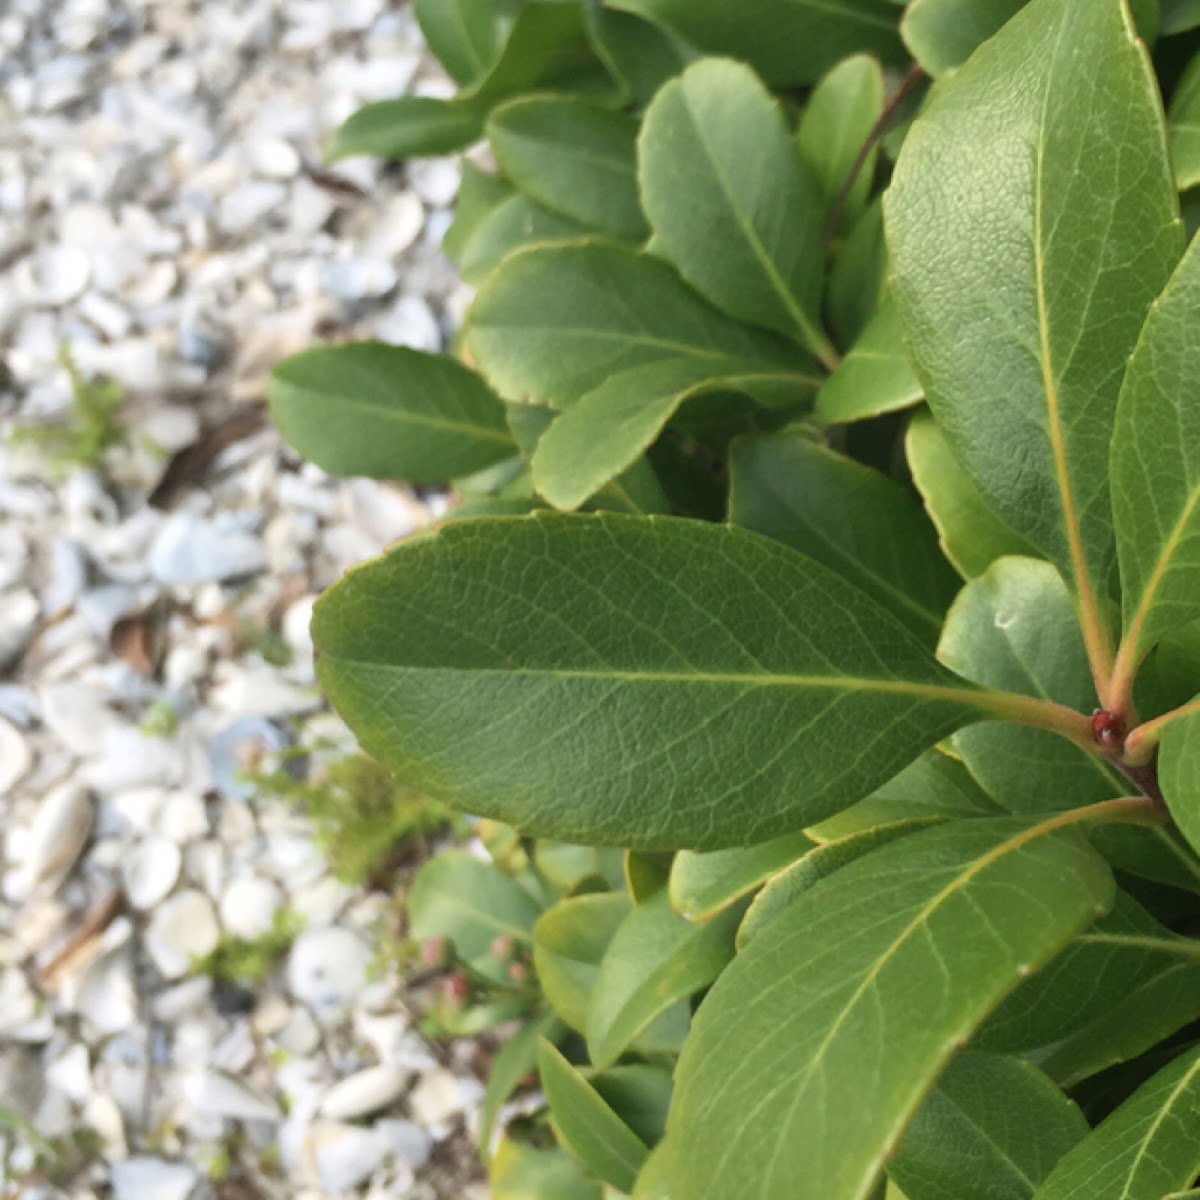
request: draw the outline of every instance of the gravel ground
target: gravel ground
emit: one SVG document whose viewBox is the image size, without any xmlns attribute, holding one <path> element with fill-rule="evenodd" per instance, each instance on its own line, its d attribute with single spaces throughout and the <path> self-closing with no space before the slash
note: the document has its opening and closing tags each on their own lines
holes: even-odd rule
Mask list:
<svg viewBox="0 0 1200 1200">
<path fill-rule="evenodd" d="M 372 944 L 389 899 L 335 878 L 296 807 L 245 783 L 244 764 L 288 745 L 352 744 L 315 693 L 307 625 L 314 596 L 346 567 L 423 524 L 440 501 L 381 484 L 332 479 L 286 452 L 263 414 L 266 375 L 279 356 L 321 340 L 370 335 L 427 349 L 440 349 L 467 299 L 437 249 L 458 181 L 454 165 L 433 160 L 388 168 L 360 159 L 322 170 L 319 144 L 359 104 L 407 92 L 446 94 L 406 7 L 369 0 L 10 0 L 0 7 L 0 1095 L 0 1197 L 114 1197 L 118 1200 L 341 1196 L 483 1198 L 468 1140 L 482 1090 L 465 1057 L 423 1040 L 400 979 L 372 970 Z M 61 345 L 85 380 L 104 375 L 120 387 L 122 438 L 89 467 L 61 462 L 44 441 L 12 440 L 14 430 L 80 429 Z M 231 937 L 258 938 L 283 913 L 303 928 L 267 982 L 252 988 L 215 984 L 194 963 Z"/>
</svg>

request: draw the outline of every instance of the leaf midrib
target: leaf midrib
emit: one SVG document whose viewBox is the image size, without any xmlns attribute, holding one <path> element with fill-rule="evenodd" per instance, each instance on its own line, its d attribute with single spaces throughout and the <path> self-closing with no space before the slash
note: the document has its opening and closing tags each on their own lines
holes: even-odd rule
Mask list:
<svg viewBox="0 0 1200 1200">
<path fill-rule="evenodd" d="M 1137 1152 L 1126 1174 L 1119 1200 L 1137 1200 L 1130 1190 L 1141 1162 L 1145 1156 L 1154 1137 L 1170 1109 L 1191 1081 L 1200 1071 L 1200 1056 L 1184 1074 L 1155 1116 L 1150 1126 L 1142 1138 Z"/>
</svg>

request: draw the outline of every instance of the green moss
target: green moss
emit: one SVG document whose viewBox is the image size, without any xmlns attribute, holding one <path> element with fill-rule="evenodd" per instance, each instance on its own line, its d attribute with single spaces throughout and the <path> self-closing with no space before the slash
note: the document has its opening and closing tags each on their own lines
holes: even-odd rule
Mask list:
<svg viewBox="0 0 1200 1200">
<path fill-rule="evenodd" d="M 384 767 L 360 752 L 335 760 L 324 767 L 316 780 L 298 780 L 283 770 L 255 779 L 265 791 L 290 799 L 314 821 L 317 842 L 332 870 L 345 883 L 360 884 L 385 867 L 398 851 L 419 849 L 428 837 L 454 828 L 457 821 L 448 808 L 396 780 Z"/>
<path fill-rule="evenodd" d="M 163 699 L 157 699 L 145 711 L 139 724 L 139 729 L 144 735 L 165 738 L 172 736 L 177 730 L 179 723 L 179 714 L 169 702 Z"/>
<path fill-rule="evenodd" d="M 266 663 L 278 667 L 286 667 L 292 664 L 294 655 L 290 646 L 280 633 L 266 626 L 250 621 L 240 621 L 238 628 L 239 640 L 246 651 L 257 653 Z"/>
<path fill-rule="evenodd" d="M 215 980 L 230 983 L 260 983 L 266 979 L 303 928 L 303 918 L 293 910 L 282 908 L 276 911 L 271 929 L 256 939 L 224 936 L 211 952 L 193 962 L 193 969 L 198 973 L 208 975 Z"/>
<path fill-rule="evenodd" d="M 108 449 L 126 441 L 126 431 L 117 414 L 122 400 L 122 390 L 113 381 L 104 379 L 87 380 L 79 372 L 68 345 L 64 342 L 59 349 L 59 362 L 70 378 L 73 399 L 70 414 L 50 424 L 21 426 L 12 433 L 13 441 L 36 444 L 48 454 L 54 464 L 60 467 L 76 465 L 98 467 Z"/>
</svg>

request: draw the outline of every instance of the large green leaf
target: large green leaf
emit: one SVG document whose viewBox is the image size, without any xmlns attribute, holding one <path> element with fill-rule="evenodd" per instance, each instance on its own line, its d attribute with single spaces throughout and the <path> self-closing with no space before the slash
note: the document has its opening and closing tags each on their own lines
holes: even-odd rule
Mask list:
<svg viewBox="0 0 1200 1200">
<path fill-rule="evenodd" d="M 646 112 L 638 142 L 638 175 L 643 207 L 664 250 L 681 274 L 713 303 L 735 317 L 796 338 L 829 364 L 837 358 L 819 324 L 822 273 L 821 238 L 824 210 L 819 180 L 795 147 L 778 103 L 745 65 L 719 58 L 696 62 L 659 91 Z"/>
<path fill-rule="evenodd" d="M 1200 708 L 1191 708 L 1186 712 L 1167 721 L 1161 738 L 1158 767 L 1158 775 L 1164 798 L 1175 822 L 1194 850 L 1200 853 Z"/>
<path fill-rule="evenodd" d="M 609 378 L 561 414 L 540 441 L 532 460 L 533 480 L 540 494 L 560 509 L 573 510 L 628 467 L 655 441 L 677 410 L 689 400 L 705 393 L 786 389 L 793 392 L 796 404 L 804 400 L 816 387 L 820 377 L 766 368 L 751 361 L 671 358 L 634 367 Z M 746 411 L 753 407 L 749 399 L 740 397 Z"/>
<path fill-rule="evenodd" d="M 566 409 L 614 375 L 635 367 L 667 360 L 695 362 L 698 373 L 717 371 L 734 359 L 809 378 L 812 370 L 808 356 L 771 334 L 748 329 L 709 306 L 662 260 L 608 242 L 588 240 L 560 246 L 534 247 L 510 256 L 483 284 L 470 311 L 468 341 L 482 372 L 506 399 Z"/>
<path fill-rule="evenodd" d="M 1166 633 L 1200 616 L 1200 411 L 1194 401 L 1195 380 L 1200 368 L 1200 332 L 1195 325 L 1200 296 L 1200 243 L 1193 242 L 1165 291 L 1151 310 L 1126 372 L 1117 411 L 1111 454 L 1111 485 L 1121 579 L 1124 635 L 1116 666 L 1117 686 L 1127 687 L 1146 652 Z"/>
<path fill-rule="evenodd" d="M 729 520 L 784 542 L 837 571 L 888 609 L 928 644 L 936 644 L 946 610 L 956 591 L 957 578 L 937 548 L 934 530 L 910 494 L 892 480 L 802 436 L 782 434 L 738 438 L 730 455 Z"/>
<path fill-rule="evenodd" d="M 523 1081 L 536 1070 L 539 1041 L 544 1035 L 556 1044 L 565 1032 L 565 1027 L 552 1015 L 544 1015 L 526 1023 L 496 1054 L 491 1064 L 481 1110 L 477 1141 L 481 1157 L 486 1165 L 490 1157 L 492 1137 L 501 1108 L 510 1098 Z"/>
<path fill-rule="evenodd" d="M 978 1054 L 963 1054 L 951 1063 L 907 1130 L 894 1157 L 888 1162 L 888 1171 L 915 1200 L 957 1200 L 985 1196 L 990 1200 L 1028 1200 L 1061 1158 L 1089 1133 L 1088 1124 L 1080 1111 L 1045 1074 L 1026 1061 Z"/>
<path fill-rule="evenodd" d="M 1200 55 L 1196 55 L 1188 66 L 1172 97 L 1168 115 L 1168 128 L 1172 158 L 1178 189 L 1182 191 L 1200 184 Z"/>
<path fill-rule="evenodd" d="M 551 1043 L 543 1039 L 539 1045 L 538 1062 L 540 1079 L 560 1142 L 583 1162 L 596 1176 L 625 1192 L 630 1191 L 648 1154 L 647 1146 L 615 1113 L 591 1084 Z"/>
<path fill-rule="evenodd" d="M 491 1200 L 604 1200 L 600 1184 L 585 1177 L 577 1162 L 561 1149 L 543 1150 L 505 1138 L 501 1143 L 490 1167 L 489 1180 Z"/>
<path fill-rule="evenodd" d="M 844 57 L 857 52 L 874 53 L 888 62 L 900 62 L 902 50 L 896 30 L 896 8 L 881 0 L 757 0 L 751 19 L 741 7 L 724 0 L 614 0 L 614 7 L 634 12 L 673 30 L 686 41 L 710 53 L 726 54 L 747 60 L 772 84 L 812 84 Z"/>
<path fill-rule="evenodd" d="M 1113 882 L 1106 865 L 1074 831 L 1054 831 L 1005 817 L 941 825 L 895 842 L 825 879 L 772 922 L 726 970 L 700 1007 L 678 1068 L 668 1135 L 673 1157 L 672 1189 L 692 1200 L 777 1200 L 865 1200 L 907 1123 L 948 1060 L 989 1011 L 1027 974 L 1045 963 L 1112 902 Z"/>
<path fill-rule="evenodd" d="M 966 61 L 976 48 L 993 35 L 1024 6 L 1027 0 L 910 0 L 900 26 L 902 36 L 914 58 L 929 75 L 936 77 Z"/>
<path fill-rule="evenodd" d="M 1104 675 L 1112 653 L 1105 602 L 1114 582 L 1114 543 L 1107 483 L 1107 460 L 1121 374 L 1140 325 L 1180 254 L 1181 231 L 1154 75 L 1120 0 L 1033 0 L 941 87 L 906 138 L 885 204 L 895 292 L 918 373 L 935 416 L 987 500 L 1003 518 L 1062 568 L 1079 600 L 1092 668 Z"/>
<path fill-rule="evenodd" d="M 1193 1183 L 1200 1172 L 1200 1048 L 1193 1048 L 1153 1076 L 1068 1155 L 1035 1194 L 1036 1200 L 1156 1200 L 1169 1192 L 1181 1190 Z"/>
<path fill-rule="evenodd" d="M 484 117 L 474 106 L 455 100 L 418 96 L 405 96 L 367 105 L 350 116 L 334 133 L 324 150 L 326 162 L 357 155 L 367 155 L 395 159 L 421 155 L 429 156 L 446 154 L 465 147 L 481 136 Z"/>
<path fill-rule="evenodd" d="M 840 63 L 819 82 L 809 99 L 797 129 L 797 145 L 817 178 L 822 193 L 824 213 L 827 219 L 850 179 L 851 173 L 883 109 L 884 82 L 878 61 L 866 55 L 855 55 Z M 836 232 L 849 230 L 864 210 L 874 177 L 877 147 L 871 146 L 843 200 Z"/>
<path fill-rule="evenodd" d="M 709 985 L 733 957 L 733 935 L 741 914 L 734 909 L 701 924 L 693 924 L 673 911 L 665 888 L 636 906 L 625 918 L 609 943 L 590 997 L 587 1021 L 587 1040 L 590 1060 L 600 1069 L 611 1065 L 652 1021 L 676 1003 Z"/>
<path fill-rule="evenodd" d="M 416 939 L 445 938 L 452 942 L 458 955 L 475 969 L 502 982 L 509 982 L 508 963 L 492 953 L 492 945 L 498 937 L 529 945 L 541 909 L 531 896 L 495 865 L 481 861 L 464 851 L 448 850 L 431 857 L 415 876 L 408 897 L 407 910 L 411 932 Z"/>
<path fill-rule="evenodd" d="M 494 0 L 414 0 L 413 9 L 426 44 L 452 77 L 460 84 L 469 85 L 488 73 L 499 53 L 504 29 L 500 5 Z"/>
<path fill-rule="evenodd" d="M 703 921 L 726 909 L 774 874 L 814 848 L 815 842 L 805 833 L 799 831 L 749 847 L 737 847 L 703 853 L 682 850 L 675 856 L 670 873 L 668 894 L 672 905 L 681 915 L 692 921 Z"/>
<path fill-rule="evenodd" d="M 602 0 L 585 0 L 588 25 L 597 54 L 607 65 L 611 74 L 622 83 L 631 98 L 640 105 L 645 105 L 664 82 L 683 68 L 696 54 L 665 30 L 632 14 L 615 10 L 605 5 Z"/>
<path fill-rule="evenodd" d="M 907 460 L 914 482 L 937 529 L 942 550 L 966 580 L 983 573 L 996 559 L 1006 555 L 1031 555 L 1032 549 L 1028 543 L 999 518 L 985 501 L 928 410 L 923 409 L 913 414 L 907 430 L 905 444 Z"/>
<path fill-rule="evenodd" d="M 460 165 L 460 183 L 455 204 L 454 219 L 443 236 L 442 249 L 453 262 L 459 264 L 466 246 L 478 229 L 499 206 L 515 194 L 515 190 L 509 182 L 497 174 L 483 169 L 467 158 L 463 158 Z"/>
<path fill-rule="evenodd" d="M 309 349 L 286 358 L 275 367 L 267 393 L 272 414 L 284 437 L 304 456 L 331 473 L 432 483 L 468 474 L 511 457 L 516 449 L 507 429 L 503 404 L 479 376 L 450 357 L 372 341 Z"/>
<path fill-rule="evenodd" d="M 916 638 L 890 614 L 825 567 L 769 540 L 739 529 L 677 519 L 542 515 L 455 522 L 437 534 L 410 540 L 346 576 L 318 602 L 312 627 L 322 687 L 368 751 L 429 794 L 546 837 L 638 848 L 712 848 L 764 839 L 818 821 L 867 794 L 952 730 L 992 713 L 1014 713 L 1014 699 L 966 685 L 936 663 Z"/>
<path fill-rule="evenodd" d="M 852 347 L 870 322 L 885 297 L 888 257 L 884 237 L 881 203 L 877 196 L 869 205 L 852 229 L 835 256 L 830 270 L 824 309 L 828 325 L 840 347 Z"/>
<path fill-rule="evenodd" d="M 579 222 L 546 208 L 522 194 L 513 193 L 500 200 L 478 219 L 463 242 L 458 261 L 463 280 L 476 286 L 482 283 L 506 256 L 517 249 L 535 244 L 575 240 L 587 234 L 587 229 Z"/>
<path fill-rule="evenodd" d="M 1058 572 L 1045 561 L 1015 557 L 1000 558 L 963 588 L 948 614 L 937 656 L 953 671 L 982 684 L 1055 700 L 1083 713 L 1095 707 L 1095 697 L 1074 607 Z M 1099 757 L 1045 731 L 992 722 L 959 731 L 953 744 L 984 789 L 1001 805 L 1013 812 L 1041 812 L 1090 804 L 1122 794 L 1128 787 Z"/>
<path fill-rule="evenodd" d="M 512 100 L 494 110 L 485 130 L 497 162 L 507 177 L 530 198 L 599 232 L 636 239 L 649 234 L 639 203 L 635 175 L 635 144 L 638 122 L 631 116 L 578 97 L 533 94 Z"/>
<path fill-rule="evenodd" d="M 891 299 L 885 298 L 849 352 L 824 384 L 818 396 L 817 413 L 829 423 L 847 423 L 910 407 L 920 402 L 923 393 L 904 345 L 903 330 L 899 314 Z"/>
<path fill-rule="evenodd" d="M 586 1033 L 588 1003 L 604 953 L 613 935 L 631 907 L 623 891 L 582 894 L 559 901 L 544 912 L 534 927 L 534 966 L 547 1001 L 562 1020 L 577 1032 Z"/>
</svg>

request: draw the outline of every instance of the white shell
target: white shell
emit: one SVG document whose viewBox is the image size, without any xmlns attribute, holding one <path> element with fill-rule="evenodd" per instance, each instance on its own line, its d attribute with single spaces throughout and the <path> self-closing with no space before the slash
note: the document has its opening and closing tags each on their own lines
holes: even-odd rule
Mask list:
<svg viewBox="0 0 1200 1200">
<path fill-rule="evenodd" d="M 199 1181 L 199 1174 L 193 1167 L 150 1157 L 135 1157 L 113 1164 L 111 1171 L 111 1184 L 115 1200 L 187 1200 Z"/>
<path fill-rule="evenodd" d="M 283 899 L 279 887 L 271 881 L 251 876 L 243 876 L 230 882 L 221 898 L 219 911 L 222 924 L 227 931 L 239 937 L 249 940 L 257 939 L 270 931 Z"/>
<path fill-rule="evenodd" d="M 296 999 L 311 1006 L 318 1014 L 341 1009 L 349 1004 L 365 984 L 370 951 L 364 940 L 345 929 L 319 929 L 305 932 L 295 941 L 289 956 L 287 975 L 289 988 Z"/>
<path fill-rule="evenodd" d="M 349 1190 L 368 1179 L 382 1162 L 388 1151 L 387 1143 L 371 1130 L 330 1122 L 318 1122 L 311 1127 L 304 1139 L 301 1154 L 307 1168 L 324 1191 L 335 1194 Z"/>
<path fill-rule="evenodd" d="M 130 848 L 122 864 L 122 873 L 127 896 L 132 908 L 142 911 L 153 908 L 168 896 L 178 880 L 182 863 L 182 853 L 174 842 L 164 837 L 152 837 Z"/>
<path fill-rule="evenodd" d="M 166 979 L 177 979 L 187 972 L 193 958 L 202 957 L 215 949 L 221 932 L 211 903 L 205 894 L 195 889 L 183 891 L 167 900 L 156 910 L 145 935 L 145 946 L 160 972 Z"/>
<path fill-rule="evenodd" d="M 6 720 L 0 717 L 0 798 L 8 795 L 15 786 L 28 772 L 32 764 L 32 754 L 24 736 L 15 726 Z"/>
<path fill-rule="evenodd" d="M 74 782 L 69 782 L 52 789 L 43 799 L 31 827 L 23 869 L 30 892 L 53 891 L 69 873 L 85 843 L 93 823 L 93 803 L 87 790 Z"/>
<path fill-rule="evenodd" d="M 192 1082 L 188 1090 L 195 1110 L 198 1114 L 226 1119 L 277 1122 L 282 1118 L 277 1105 L 238 1080 L 217 1071 L 210 1071 Z"/>
<path fill-rule="evenodd" d="M 409 1078 L 409 1073 L 398 1067 L 384 1064 L 361 1070 L 341 1080 L 331 1088 L 322 1102 L 320 1111 L 323 1116 L 336 1120 L 351 1120 L 377 1111 L 394 1103 L 402 1096 Z"/>
</svg>

